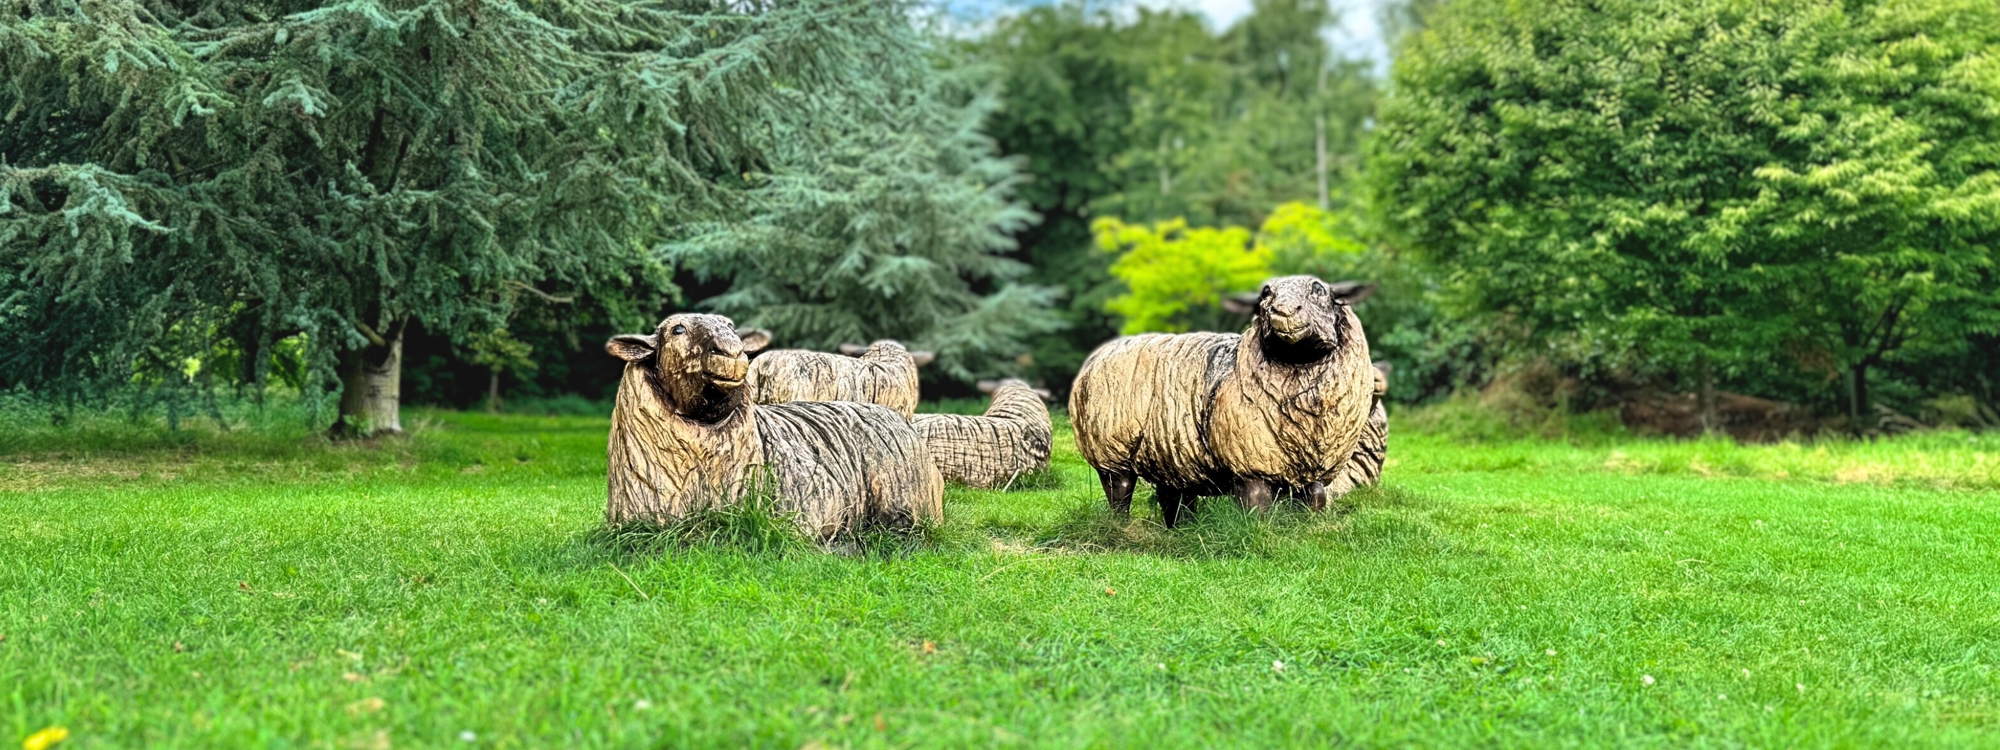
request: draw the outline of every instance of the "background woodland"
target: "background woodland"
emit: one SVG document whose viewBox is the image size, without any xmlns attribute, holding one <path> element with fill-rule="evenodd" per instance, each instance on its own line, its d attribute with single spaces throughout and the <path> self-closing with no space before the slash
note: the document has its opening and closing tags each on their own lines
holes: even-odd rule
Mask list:
<svg viewBox="0 0 2000 750">
<path fill-rule="evenodd" d="M 1874 431 L 1923 424 L 2000 427 L 2000 9 L 1987 0 L 1502 2 L 1416 0 L 1382 8 L 1394 63 L 1343 58 L 1327 40 L 1337 17 L 1322 0 L 1264 0 L 1226 29 L 1192 13 L 1101 2 L 1008 5 L 967 21 L 919 3 L 349 0 L 0 0 L 0 391 L 45 405 L 51 419 L 107 404 L 177 420 L 220 413 L 224 399 L 297 396 L 315 425 L 368 433 L 391 418 L 340 395 L 390 383 L 406 403 L 597 409 L 618 381 L 600 342 L 681 309 L 722 312 L 797 349 L 892 337 L 940 354 L 923 375 L 929 396 L 970 394 L 974 379 L 1014 374 L 1062 392 L 1090 349 L 1120 332 L 1240 329 L 1220 300 L 1280 273 L 1374 281 L 1380 290 L 1360 308 L 1377 358 L 1393 362 L 1392 399 L 1409 404 L 1483 392 L 1488 403 L 1570 411 L 1610 409 L 1657 428 Z"/>
</svg>

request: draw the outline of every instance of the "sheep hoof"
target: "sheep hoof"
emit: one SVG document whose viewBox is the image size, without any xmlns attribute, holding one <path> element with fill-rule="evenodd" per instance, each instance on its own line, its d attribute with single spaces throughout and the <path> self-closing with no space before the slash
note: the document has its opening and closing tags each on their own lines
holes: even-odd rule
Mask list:
<svg viewBox="0 0 2000 750">
<path fill-rule="evenodd" d="M 1273 503 L 1273 491 L 1269 483 L 1263 480 L 1255 479 L 1246 479 L 1241 482 L 1238 492 L 1238 500 L 1240 507 L 1247 511 L 1262 513 L 1268 511 Z"/>
<path fill-rule="evenodd" d="M 1114 473 L 1099 470 L 1100 480 L 1110 509 L 1114 516 L 1121 520 L 1129 518 L 1132 498 L 1134 492 L 1135 476 Z"/>
<path fill-rule="evenodd" d="M 1169 529 L 1175 528 L 1183 509 L 1190 509 L 1187 504 L 1192 495 L 1179 490 L 1164 488 L 1156 488 L 1156 497 L 1160 506 L 1164 525 Z"/>
<path fill-rule="evenodd" d="M 1307 503 L 1311 510 L 1315 512 L 1324 512 L 1327 506 L 1327 491 L 1323 482 L 1313 482 L 1306 486 L 1305 491 Z"/>
</svg>

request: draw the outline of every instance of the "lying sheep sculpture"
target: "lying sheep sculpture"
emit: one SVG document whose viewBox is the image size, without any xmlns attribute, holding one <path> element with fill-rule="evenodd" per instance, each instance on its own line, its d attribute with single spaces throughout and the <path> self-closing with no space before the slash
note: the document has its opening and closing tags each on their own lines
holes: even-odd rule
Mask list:
<svg viewBox="0 0 2000 750">
<path fill-rule="evenodd" d="M 933 358 L 929 352 L 910 352 L 895 340 L 879 340 L 865 348 L 850 344 L 842 346 L 843 355 L 801 350 L 774 350 L 757 357 L 752 363 L 749 376 L 750 399 L 759 405 L 809 401 L 844 401 L 877 404 L 890 408 L 907 420 L 913 415 L 919 401 L 918 368 Z"/>
<path fill-rule="evenodd" d="M 1243 334 L 1148 334 L 1116 339 L 1094 350 L 1080 370 L 1068 405 L 1081 454 L 1097 471 L 1112 510 L 1128 514 L 1136 478 L 1154 484 L 1165 523 L 1171 527 L 1196 496 L 1234 493 L 1245 508 L 1268 508 L 1277 492 L 1299 492 L 1316 511 L 1357 484 L 1376 482 L 1386 444 L 1386 416 L 1371 430 L 1379 406 L 1365 333 L 1349 306 L 1373 288 L 1348 282 L 1333 287 L 1311 276 L 1290 276 L 1268 281 L 1254 302 L 1252 324 Z"/>
<path fill-rule="evenodd" d="M 946 480 L 956 480 L 973 487 L 987 488 L 1005 486 L 1020 476 L 1048 467 L 1052 441 L 1052 422 L 1044 400 L 1049 395 L 1019 380 L 1010 379 L 1001 381 L 981 381 L 979 389 L 992 395 L 992 402 L 983 415 L 919 414 L 912 418 L 912 425 L 924 439 L 927 449 Z"/>
<path fill-rule="evenodd" d="M 775 477 L 778 510 L 795 516 L 804 530 L 823 539 L 866 523 L 900 528 L 940 520 L 943 482 L 915 430 L 897 412 L 874 404 L 826 403 L 752 404 L 744 387 L 749 368 L 744 345 L 727 317 L 682 313 L 666 318 L 651 335 L 620 335 L 606 343 L 607 352 L 627 362 L 618 392 L 610 430 L 607 522 L 668 523 L 697 510 L 740 502 L 752 467 L 766 466 Z"/>
</svg>

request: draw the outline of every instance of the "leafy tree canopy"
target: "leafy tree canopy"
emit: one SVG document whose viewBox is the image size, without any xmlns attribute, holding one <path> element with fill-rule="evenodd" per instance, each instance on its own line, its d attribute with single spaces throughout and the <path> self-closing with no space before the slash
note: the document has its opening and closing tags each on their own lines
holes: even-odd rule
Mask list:
<svg viewBox="0 0 2000 750">
<path fill-rule="evenodd" d="M 1578 359 L 1843 404 L 1855 416 L 1868 416 L 1870 369 L 1898 366 L 1901 352 L 1960 349 L 2000 330 L 2000 107 L 2000 8 L 1987 0 L 1905 0 L 1835 4 L 1730 0 L 1517 3 L 1498 0 L 1455 0 L 1434 11 L 1403 49 L 1369 154 L 1371 202 L 1391 241 L 1441 265 L 1458 304 Z"/>
<path fill-rule="evenodd" d="M 1108 269 L 1112 256 L 1096 251 L 1092 220 L 1107 215 L 1143 225 L 1183 217 L 1192 226 L 1257 226 L 1271 207 L 1286 201 L 1317 199 L 1322 178 L 1336 199 L 1358 165 L 1359 137 L 1372 104 L 1373 83 L 1365 67 L 1334 55 L 1322 33 L 1336 18 L 1324 0 L 1260 0 L 1248 16 L 1229 29 L 1215 29 L 1192 12 L 1131 7 L 1132 3 L 1071 1 L 1030 8 L 1001 19 L 969 51 L 1001 68 L 1002 104 L 986 127 L 1006 154 L 1021 156 L 1033 177 L 1019 193 L 1045 220 L 1021 233 L 1019 257 L 1033 265 L 1030 281 L 1063 288 L 1068 296 L 1063 335 L 1042 337 L 1033 352 L 1038 371 L 1051 383 L 1065 383 L 1087 352 L 1117 332 L 1119 322 L 1104 304 L 1122 291 Z"/>
</svg>

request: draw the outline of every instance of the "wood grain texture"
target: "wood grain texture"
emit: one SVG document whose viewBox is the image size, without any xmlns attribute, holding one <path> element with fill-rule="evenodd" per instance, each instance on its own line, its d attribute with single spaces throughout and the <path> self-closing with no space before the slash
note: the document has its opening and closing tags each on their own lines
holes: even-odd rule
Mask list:
<svg viewBox="0 0 2000 750">
<path fill-rule="evenodd" d="M 918 365 L 907 349 L 897 342 L 884 340 L 873 343 L 858 357 L 804 350 L 773 350 L 756 357 L 751 364 L 749 383 L 750 400 L 760 405 L 808 401 L 846 401 L 877 404 L 890 408 L 907 419 L 913 415 L 919 402 Z"/>
<path fill-rule="evenodd" d="M 800 522 L 809 532 L 823 538 L 869 523 L 894 528 L 906 528 L 919 523 L 934 523 L 942 519 L 943 480 L 916 429 L 900 415 L 883 406 L 848 402 L 800 402 L 752 407 L 765 458 L 778 478 L 780 509 L 799 514 Z"/>
<path fill-rule="evenodd" d="M 610 429 L 607 522 L 669 523 L 697 511 L 741 502 L 750 473 L 767 468 L 776 478 L 778 511 L 793 515 L 805 532 L 824 538 L 871 522 L 899 528 L 941 520 L 943 481 L 914 428 L 899 414 L 883 406 L 852 403 L 805 403 L 759 406 L 744 397 L 749 364 L 727 318 L 709 315 L 670 316 L 651 336 L 618 336 L 606 345 L 609 352 L 626 360 Z"/>
<path fill-rule="evenodd" d="M 1027 383 L 1012 379 L 1000 382 L 984 415 L 917 414 L 911 421 L 944 478 L 975 487 L 987 488 L 1004 486 L 1020 476 L 1048 467 L 1052 443 L 1052 422 L 1044 401 Z"/>
<path fill-rule="evenodd" d="M 1242 334 L 1147 334 L 1108 341 L 1086 360 L 1071 391 L 1070 412 L 1081 454 L 1100 474 L 1114 509 L 1129 501 L 1130 478 L 1144 479 L 1171 496 L 1238 492 L 1241 502 L 1264 502 L 1273 490 L 1303 492 L 1317 484 L 1335 496 L 1379 479 L 1387 428 L 1364 332 L 1354 312 L 1312 277 L 1287 277 L 1270 281 L 1260 298 L 1250 327 Z"/>
</svg>

